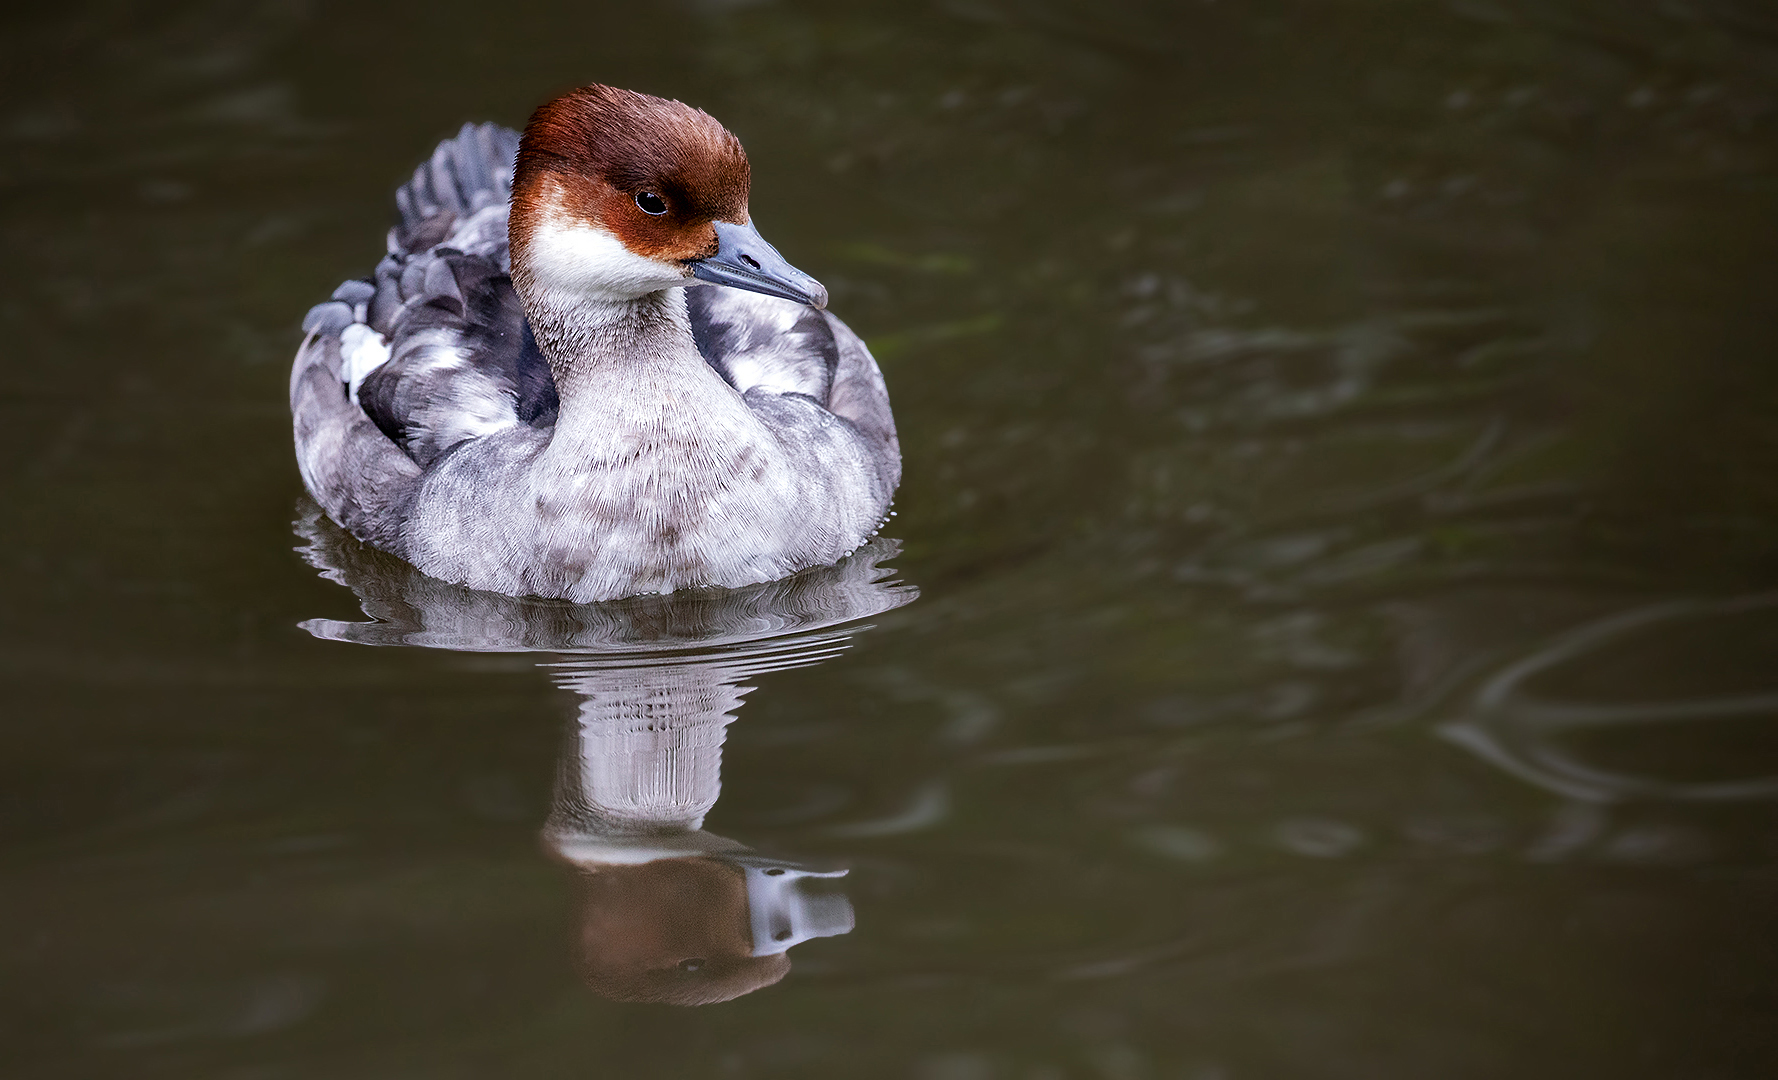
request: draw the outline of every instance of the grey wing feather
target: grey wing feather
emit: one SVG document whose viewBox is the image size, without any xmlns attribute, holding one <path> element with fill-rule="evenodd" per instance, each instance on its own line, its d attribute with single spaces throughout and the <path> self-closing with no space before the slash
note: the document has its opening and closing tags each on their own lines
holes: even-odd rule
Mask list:
<svg viewBox="0 0 1778 1080">
<path fill-rule="evenodd" d="M 695 340 L 704 359 L 733 386 L 744 393 L 757 386 L 777 393 L 803 394 L 826 406 L 839 353 L 830 327 L 817 309 L 785 300 L 724 287 L 701 286 L 687 290 L 687 302 Z"/>
<path fill-rule="evenodd" d="M 412 179 L 397 192 L 396 199 L 403 223 L 391 232 L 389 249 L 392 254 L 423 252 L 441 244 L 468 253 L 485 255 L 509 269 L 506 247 L 506 215 L 519 139 L 517 131 L 494 124 L 465 124 L 456 137 L 439 143 L 430 160 L 418 167 Z"/>
<path fill-rule="evenodd" d="M 509 277 L 488 258 L 440 249 L 410 258 L 402 279 L 415 283 L 385 331 L 390 358 L 364 378 L 357 397 L 365 413 L 423 467 L 460 442 L 524 423 L 539 427 L 553 425 L 558 403 L 554 384 Z"/>
<path fill-rule="evenodd" d="M 310 333 L 299 352 L 292 373 L 290 395 L 299 468 L 307 488 L 331 518 L 365 541 L 399 555 L 404 553 L 399 528 L 418 489 L 421 467 L 395 444 L 349 399 L 339 376 L 342 361 L 339 336 Z"/>
<path fill-rule="evenodd" d="M 863 437 L 878 465 L 879 478 L 891 492 L 900 480 L 899 446 L 884 380 L 866 345 L 840 320 L 829 313 L 786 300 L 723 287 L 695 287 L 688 290 L 687 299 L 695 339 L 702 355 L 731 385 L 744 394 L 757 389 L 775 393 L 805 395 L 854 427 Z"/>
<path fill-rule="evenodd" d="M 879 367 L 863 341 L 836 316 L 822 310 L 821 315 L 833 333 L 837 355 L 827 407 L 833 414 L 852 424 L 871 448 L 879 480 L 890 494 L 898 487 L 901 477 L 901 460 L 898 438 L 885 381 Z"/>
</svg>

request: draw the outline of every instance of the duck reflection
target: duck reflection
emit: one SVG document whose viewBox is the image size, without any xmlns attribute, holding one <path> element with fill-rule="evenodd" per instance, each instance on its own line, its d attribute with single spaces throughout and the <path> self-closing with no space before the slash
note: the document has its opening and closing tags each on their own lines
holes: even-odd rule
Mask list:
<svg viewBox="0 0 1778 1080">
<path fill-rule="evenodd" d="M 573 750 L 566 755 L 544 839 L 556 856 L 579 869 L 580 967 L 589 986 L 611 999 L 696 1004 L 726 1000 L 780 980 L 789 968 L 788 949 L 809 938 L 842 934 L 853 929 L 853 911 L 844 896 L 810 889 L 819 880 L 845 874 L 757 856 L 740 843 L 703 830 L 703 821 L 719 796 L 721 748 L 746 689 L 741 682 L 766 671 L 818 662 L 845 646 L 846 634 L 817 634 L 673 662 L 580 660 L 558 665 L 557 681 L 583 697 Z"/>
<path fill-rule="evenodd" d="M 881 562 L 896 552 L 894 541 L 875 540 L 841 564 L 749 588 L 647 597 L 587 606 L 502 596 L 450 586 L 354 541 L 311 507 L 296 524 L 304 557 L 327 577 L 353 588 L 371 622 L 313 619 L 301 624 L 316 637 L 369 644 L 408 645 L 482 652 L 560 653 L 539 663 L 580 700 L 542 838 L 547 851 L 576 870 L 577 964 L 588 987 L 612 1000 L 698 1005 L 732 999 L 781 980 L 790 968 L 789 949 L 810 939 L 847 933 L 854 927 L 851 904 L 832 882 L 847 871 L 759 855 L 740 842 L 704 830 L 704 820 L 719 798 L 722 745 L 754 677 L 819 663 L 846 649 L 859 620 L 909 603 L 918 590 L 891 581 Z"/>
</svg>

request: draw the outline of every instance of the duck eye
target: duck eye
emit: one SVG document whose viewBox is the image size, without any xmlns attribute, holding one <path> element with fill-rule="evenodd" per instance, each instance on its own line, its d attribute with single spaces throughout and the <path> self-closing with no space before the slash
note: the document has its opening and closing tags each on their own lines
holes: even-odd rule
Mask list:
<svg viewBox="0 0 1778 1080">
<path fill-rule="evenodd" d="M 689 972 L 695 972 L 701 969 L 705 963 L 704 959 L 700 958 L 690 958 L 682 961 L 678 966 L 682 971 Z"/>
<path fill-rule="evenodd" d="M 657 216 L 665 214 L 669 208 L 663 199 L 654 192 L 645 191 L 635 194 L 635 203 L 641 210 L 650 215 Z"/>
</svg>

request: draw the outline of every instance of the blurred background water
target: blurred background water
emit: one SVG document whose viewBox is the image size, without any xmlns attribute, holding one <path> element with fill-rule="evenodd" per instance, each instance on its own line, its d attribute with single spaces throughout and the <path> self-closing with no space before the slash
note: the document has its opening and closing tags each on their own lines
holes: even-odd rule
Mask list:
<svg viewBox="0 0 1778 1080">
<path fill-rule="evenodd" d="M 1778 1069 L 1778 320 L 1778 12 L 1759 0 L 947 0 L 913 3 L 426 4 L 70 3 L 7 13 L 0 34 L 1 478 L 0 1059 L 13 1077 L 875 1076 L 967 1080 L 1307 1077 L 1759 1077 Z M 908 586 L 861 607 L 625 608 L 618 627 L 549 609 L 467 610 L 318 528 L 292 465 L 284 386 L 303 311 L 378 258 L 396 183 L 465 119 L 518 123 L 549 94 L 594 79 L 688 100 L 720 117 L 749 147 L 762 227 L 873 347 L 890 382 L 907 461 L 889 565 Z M 541 838 L 603 670 L 552 653 L 640 639 L 714 649 L 730 716 L 709 832 L 776 859 L 841 867 L 856 929 L 799 943 L 777 984 L 701 1009 L 613 1002 L 583 983 L 578 873 Z M 783 664 L 726 655 L 735 618 L 818 634 Z"/>
</svg>

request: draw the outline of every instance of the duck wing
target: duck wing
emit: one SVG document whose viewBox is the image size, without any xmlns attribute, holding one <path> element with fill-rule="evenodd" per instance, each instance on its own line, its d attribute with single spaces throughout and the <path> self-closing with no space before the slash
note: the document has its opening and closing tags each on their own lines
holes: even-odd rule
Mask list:
<svg viewBox="0 0 1778 1080">
<path fill-rule="evenodd" d="M 701 355 L 729 384 L 749 398 L 756 394 L 804 396 L 857 430 L 871 450 L 880 478 L 892 492 L 901 479 L 899 446 L 885 383 L 875 360 L 861 339 L 833 314 L 791 301 L 726 287 L 704 286 L 687 289 L 687 302 L 694 336 Z"/>
<path fill-rule="evenodd" d="M 304 327 L 340 339 L 340 379 L 349 398 L 385 436 L 422 468 L 461 442 L 519 424 L 552 426 L 557 408 L 556 390 L 509 277 L 507 218 L 517 133 L 496 124 L 466 125 L 454 139 L 445 140 L 396 194 L 403 221 L 389 233 L 388 250 L 371 279 L 342 284 L 333 300 L 312 310 Z"/>
<path fill-rule="evenodd" d="M 490 258 L 441 245 L 427 251 L 384 260 L 398 264 L 377 282 L 386 316 L 372 303 L 366 327 L 382 340 L 385 356 L 379 357 L 375 340 L 361 330 L 356 335 L 361 351 L 370 355 L 349 359 L 345 379 L 351 394 L 353 373 L 365 371 L 356 388 L 356 400 L 368 417 L 423 468 L 460 443 L 523 423 L 541 427 L 553 425 L 557 409 L 557 391 L 508 274 Z"/>
<path fill-rule="evenodd" d="M 507 277 L 506 218 L 518 134 L 505 127 L 467 124 L 454 139 L 445 140 L 397 193 L 402 223 L 389 234 L 387 253 L 371 279 L 347 281 L 303 320 L 306 336 L 292 370 L 290 393 L 298 464 L 306 486 L 330 518 L 376 547 L 404 556 L 402 529 L 427 464 L 461 440 L 510 424 L 553 420 L 555 392 Z"/>
</svg>

